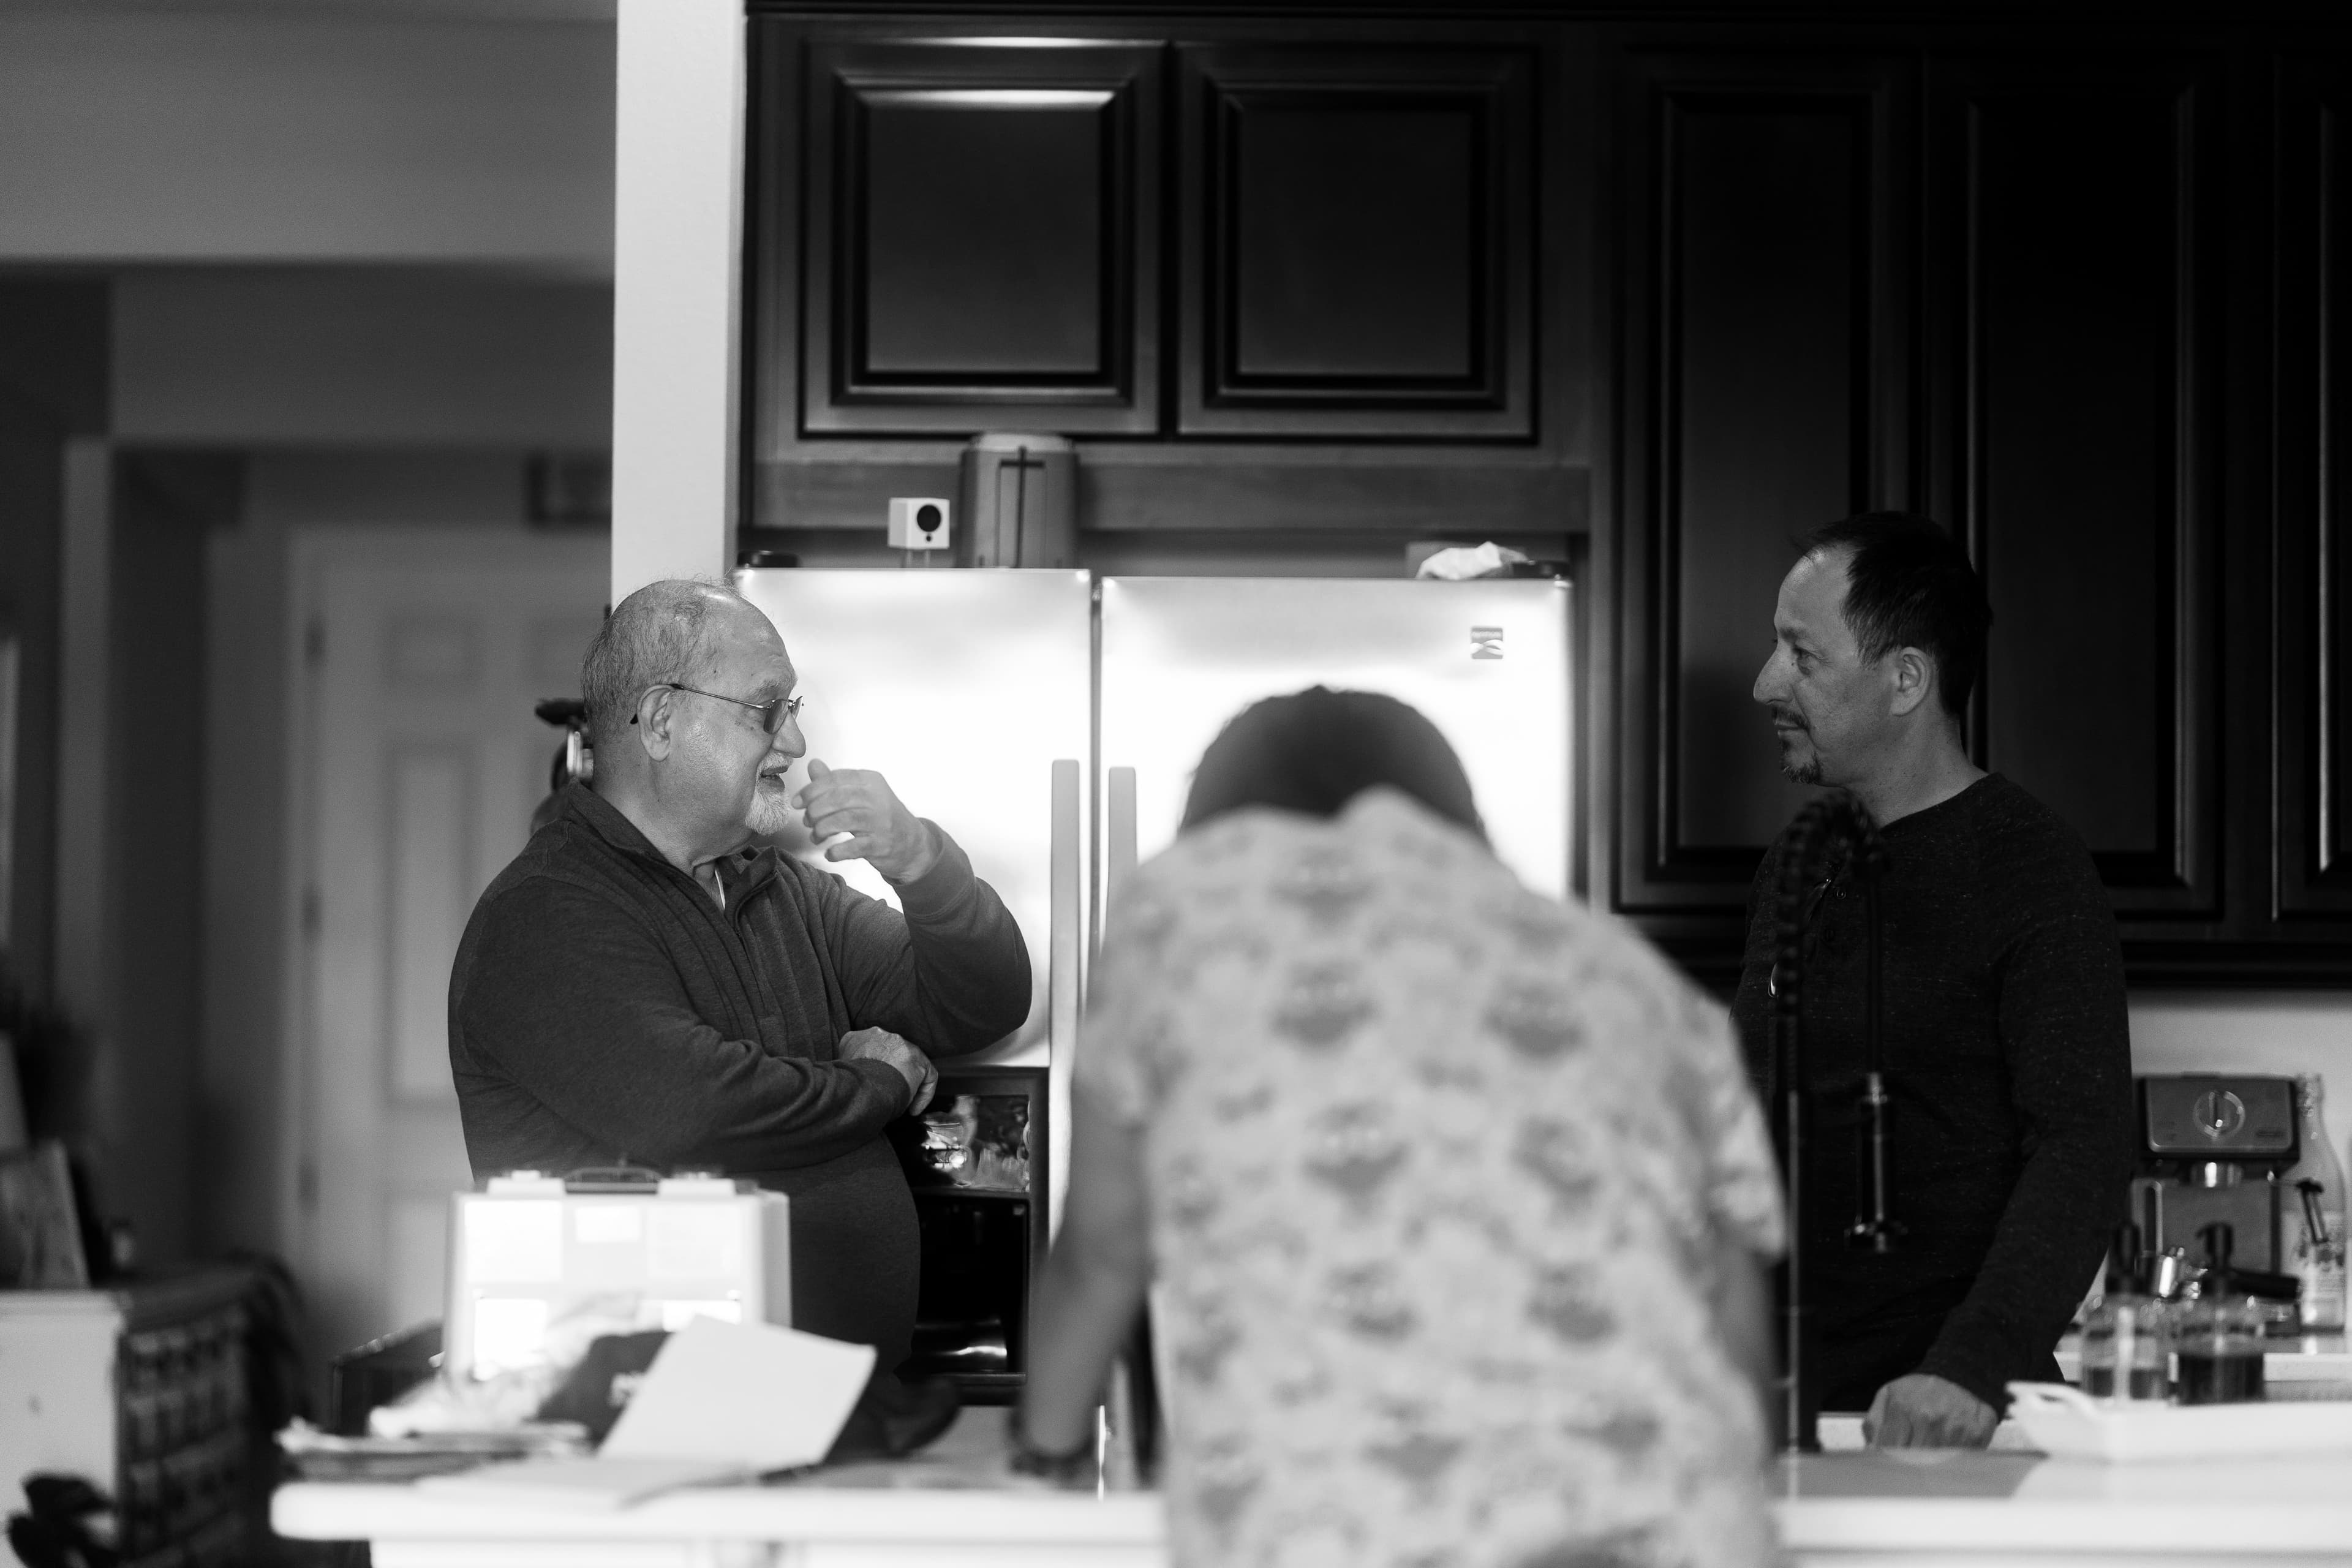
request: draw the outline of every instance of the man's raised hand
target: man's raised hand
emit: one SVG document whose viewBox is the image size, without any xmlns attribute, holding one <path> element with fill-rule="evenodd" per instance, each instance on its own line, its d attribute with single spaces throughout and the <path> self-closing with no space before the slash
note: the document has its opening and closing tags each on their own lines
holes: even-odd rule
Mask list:
<svg viewBox="0 0 2352 1568">
<path fill-rule="evenodd" d="M 803 812 L 803 821 L 829 860 L 864 858 L 894 885 L 919 880 L 936 862 L 939 849 L 929 828 L 905 807 L 880 773 L 867 770 L 835 770 L 813 757 L 807 763 L 809 782 L 793 796 L 792 805 Z M 845 833 L 837 842 L 824 842 Z"/>
</svg>

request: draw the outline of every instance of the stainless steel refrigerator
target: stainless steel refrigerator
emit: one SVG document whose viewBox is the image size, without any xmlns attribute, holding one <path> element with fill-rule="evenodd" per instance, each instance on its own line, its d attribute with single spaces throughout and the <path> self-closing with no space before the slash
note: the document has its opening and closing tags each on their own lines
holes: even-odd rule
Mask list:
<svg viewBox="0 0 2352 1568">
<path fill-rule="evenodd" d="M 985 1058 L 992 1062 L 1044 1065 L 1075 1027 L 1090 882 L 1088 787 L 1092 773 L 1093 583 L 1087 573 L 1066 570 L 745 570 L 737 574 L 738 587 L 778 626 L 807 702 L 800 719 L 812 760 L 881 772 L 910 811 L 934 820 L 961 846 L 1020 923 L 1033 960 L 1033 1002 L 1027 1023 Z M 888 885 L 861 859 L 829 863 L 803 834 L 785 846 L 808 863 L 843 875 L 854 888 L 896 905 Z M 794 787 L 805 780 L 806 759 L 792 773 Z"/>
<path fill-rule="evenodd" d="M 1314 684 L 1386 691 L 1426 712 L 1460 753 L 1497 852 L 1530 887 L 1559 896 L 1569 887 L 1572 713 L 1569 584 L 1546 579 L 1438 583 L 1375 579 L 1094 577 L 1081 570 L 946 569 L 898 570 L 745 569 L 736 582 L 778 625 L 809 700 L 802 720 L 814 758 L 883 772 L 903 801 L 951 833 L 1020 921 L 1032 952 L 1035 989 L 1029 1022 L 985 1060 L 1048 1068 L 1049 1181 L 1066 1170 L 1067 1085 L 1086 960 L 1119 875 L 1173 838 L 1193 764 L 1223 722 L 1254 700 Z M 863 890 L 889 900 L 889 889 L 861 861 L 829 865 Z M 815 846 L 800 843 L 794 852 L 823 865 Z"/>
<path fill-rule="evenodd" d="M 1036 1067 L 1045 1071 L 1045 1142 L 1031 1229 L 1040 1247 L 1057 1211 L 1066 1162 L 1068 1080 L 1090 916 L 1091 848 L 1093 579 L 1079 570 L 946 569 L 908 570 L 746 569 L 736 574 L 737 586 L 777 625 L 807 700 L 800 720 L 812 760 L 881 772 L 908 808 L 936 822 L 956 840 L 1020 923 L 1032 959 L 1033 995 L 1028 1020 L 1003 1044 L 948 1067 Z M 810 864 L 843 875 L 855 889 L 896 905 L 894 893 L 865 861 L 827 862 L 804 833 L 785 836 L 784 847 Z M 805 779 L 806 759 L 790 777 L 794 788 Z M 954 1108 L 943 1079 L 941 1111 Z"/>
<path fill-rule="evenodd" d="M 1126 870 L 1169 845 L 1180 823 L 1193 765 L 1226 720 L 1255 700 L 1315 685 L 1385 692 L 1431 718 L 1462 760 L 1496 852 L 1530 887 L 1559 898 L 1569 887 L 1570 821 L 1570 584 L 1554 580 L 1483 580 L 1463 583 L 1366 579 L 1111 577 L 1101 582 L 1097 682 L 1109 915 L 1116 917 L 1116 885 Z"/>
<path fill-rule="evenodd" d="M 971 1400 L 1013 1398 L 1022 1376 L 1028 1286 L 1059 1213 L 1067 1164 L 1069 1087 L 1087 961 L 1125 874 L 1173 839 L 1194 764 L 1221 725 L 1252 700 L 1315 684 L 1389 692 L 1428 715 L 1460 754 L 1496 852 L 1530 887 L 1559 896 L 1570 882 L 1572 694 L 1569 584 L 1545 580 L 1429 583 L 1404 580 L 1094 577 L 1081 571 L 1000 569 L 833 570 L 745 569 L 737 584 L 776 623 L 798 672 L 810 757 L 883 772 L 906 805 L 950 831 L 1020 921 L 1032 955 L 1034 990 L 1028 1021 L 998 1047 L 944 1066 L 940 1103 L 902 1143 L 922 1228 L 924 1285 L 911 1371 L 955 1376 Z M 951 1167 L 973 1126 L 1010 1117 L 1046 1134 L 1028 1137 L 1014 1191 L 979 1191 Z M 863 861 L 828 863 L 804 837 L 786 847 L 886 901 L 891 890 Z"/>
</svg>

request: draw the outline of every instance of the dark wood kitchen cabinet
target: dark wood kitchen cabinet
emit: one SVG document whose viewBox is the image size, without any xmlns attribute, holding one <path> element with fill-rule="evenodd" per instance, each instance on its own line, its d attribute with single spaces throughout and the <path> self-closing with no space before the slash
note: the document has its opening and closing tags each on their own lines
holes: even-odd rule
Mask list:
<svg viewBox="0 0 2352 1568">
<path fill-rule="evenodd" d="M 1544 63 L 1524 28 L 1343 29 L 1325 43 L 1205 19 L 1146 37 L 1021 37 L 982 28 L 826 27 L 768 15 L 753 18 L 750 427 L 758 452 L 803 437 L 963 436 L 986 428 L 1041 428 L 1080 437 L 1169 439 L 1529 443 L 1538 434 L 1536 87 Z"/>
<path fill-rule="evenodd" d="M 1181 259 L 1178 430 L 1188 435 L 1369 439 L 1525 438 L 1534 434 L 1532 51 L 1392 43 L 1380 46 L 1188 45 L 1179 49 L 1181 180 L 1175 227 Z"/>
<path fill-rule="evenodd" d="M 1908 491 L 1914 310 L 1910 298 L 1909 72 L 1895 59 L 1709 54 L 1672 47 L 1627 49 L 1615 63 L 1619 165 L 1614 184 L 1619 290 L 1615 314 L 1618 676 L 1616 901 L 1700 963 L 1724 948 L 1764 847 L 1808 795 L 1780 778 L 1775 742 L 1748 692 L 1769 647 L 1772 598 L 1800 535 L 1834 516 L 1902 502 Z"/>
<path fill-rule="evenodd" d="M 2267 654 L 2276 673 L 2273 825 L 2265 887 L 2270 937 L 2284 943 L 2334 941 L 2352 972 L 2352 52 L 2305 52 L 2279 61 L 2275 302 L 2275 489 L 2271 514 L 2273 572 L 2267 584 L 2275 632 Z"/>
<path fill-rule="evenodd" d="M 1771 602 L 1801 534 L 1842 514 L 1878 507 L 1923 510 L 1961 533 L 1985 576 L 1997 616 L 1989 664 L 1969 719 L 1971 750 L 2066 816 L 2091 847 L 2135 955 L 2244 937 L 2245 909 L 2231 902 L 2224 753 L 2268 738 L 2259 712 L 2224 713 L 2222 471 L 2225 69 L 2197 48 L 2074 49 L 2057 39 L 1917 38 L 1852 29 L 1833 39 L 1759 38 L 1739 48 L 1633 40 L 1616 60 L 1618 328 L 1615 354 L 1619 631 L 1616 900 L 1695 966 L 1721 978 L 1737 961 L 1739 911 L 1762 848 L 1805 795 L 1778 778 L 1775 744 L 1748 690 L 1769 645 Z"/>
<path fill-rule="evenodd" d="M 1996 623 L 1970 735 L 1979 761 L 2029 788 L 2084 836 L 2129 935 L 2166 940 L 2221 921 L 2221 140 L 2227 115 L 2219 58 L 2194 51 L 2070 49 L 2045 40 L 2033 54 L 1932 60 L 1927 73 L 1924 296 L 1928 305 L 1927 509 L 1966 538 L 1991 595 Z"/>
<path fill-rule="evenodd" d="M 789 310 L 801 325 L 798 367 L 762 355 L 754 400 L 763 420 L 798 405 L 801 426 L 813 434 L 964 432 L 1013 422 L 1074 434 L 1149 433 L 1160 423 L 1160 49 L 1110 41 L 1064 48 L 892 40 L 814 42 L 795 84 L 790 50 L 765 51 L 760 62 L 769 104 L 802 104 L 805 187 L 777 146 L 760 163 L 761 226 L 749 296 L 772 327 Z"/>
</svg>

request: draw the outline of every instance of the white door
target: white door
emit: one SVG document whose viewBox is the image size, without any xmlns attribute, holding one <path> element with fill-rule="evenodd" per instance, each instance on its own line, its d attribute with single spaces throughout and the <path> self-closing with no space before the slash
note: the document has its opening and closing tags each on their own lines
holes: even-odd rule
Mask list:
<svg viewBox="0 0 2352 1568">
<path fill-rule="evenodd" d="M 607 585 L 607 547 L 602 539 L 416 529 L 298 534 L 293 562 L 304 647 L 296 730 L 297 864 L 303 874 L 307 945 L 293 1147 L 300 1149 L 303 1205 L 297 1261 L 322 1346 L 345 1347 L 442 1313 L 447 1197 L 471 1182 L 447 1060 L 446 1011 L 451 958 L 478 894 L 525 844 L 530 812 L 546 793 L 559 733 L 533 717 L 537 699 L 577 696 L 580 658 L 599 624 Z"/>
</svg>

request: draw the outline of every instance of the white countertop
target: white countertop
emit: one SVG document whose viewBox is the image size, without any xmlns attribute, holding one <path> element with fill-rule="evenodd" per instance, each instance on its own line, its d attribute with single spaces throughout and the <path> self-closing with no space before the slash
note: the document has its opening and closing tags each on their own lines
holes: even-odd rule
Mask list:
<svg viewBox="0 0 2352 1568">
<path fill-rule="evenodd" d="M 404 1484 L 304 1481 L 278 1488 L 270 1510 L 276 1533 L 296 1539 L 370 1541 L 374 1568 L 577 1568 L 583 1560 L 569 1543 L 594 1542 L 596 1568 L 767 1568 L 781 1562 L 805 1568 L 846 1561 L 863 1568 L 931 1563 L 970 1568 L 976 1544 L 1001 1549 L 986 1560 L 1055 1568 L 1160 1568 L 1165 1563 L 1163 1510 L 1157 1492 L 1079 1492 L 1012 1476 L 1004 1468 L 1006 1409 L 974 1406 L 933 1447 L 911 1459 L 837 1466 L 772 1484 L 685 1489 L 617 1510 L 455 1499 Z"/>
<path fill-rule="evenodd" d="M 2116 1466 L 2051 1458 L 2030 1453 L 1927 1452 L 1824 1454 L 1780 1460 L 1778 1510 L 1784 1543 L 1801 1562 L 1934 1552 L 1945 1561 L 1985 1559 L 2017 1553 L 2136 1562 L 2189 1557 L 2209 1563 L 2251 1553 L 2312 1563 L 2352 1563 L 2352 1454 L 2311 1458 Z"/>
<path fill-rule="evenodd" d="M 286 1537 L 374 1541 L 377 1567 L 541 1563 L 551 1543 L 599 1542 L 598 1563 L 758 1568 L 782 1563 L 968 1563 L 971 1546 L 1007 1548 L 1024 1563 L 1142 1568 L 1163 1563 L 1163 1513 L 1155 1493 L 1080 1493 L 1017 1482 L 997 1458 L 1001 1412 L 970 1412 L 941 1448 L 914 1460 L 840 1468 L 783 1484 L 685 1490 L 615 1512 L 454 1500 L 402 1485 L 300 1483 L 280 1488 L 272 1507 L 275 1528 Z M 2311 1458 L 2118 1466 L 2052 1459 L 2029 1452 L 1832 1452 L 1776 1461 L 1776 1513 L 1793 1562 L 1858 1564 L 1896 1557 L 1933 1560 L 1938 1567 L 2048 1559 L 2084 1563 L 2291 1561 L 2352 1565 L 2352 1453 Z M 1823 1436 L 1832 1446 L 1852 1436 L 1834 1424 Z"/>
<path fill-rule="evenodd" d="M 272 1522 L 278 1534 L 294 1538 L 332 1540 L 445 1540 L 822 1541 L 840 1542 L 972 1542 L 1158 1546 L 1165 1535 L 1160 1500 L 1155 1492 L 1095 1493 L 909 1476 L 898 1485 L 862 1486 L 828 1477 L 822 1482 L 686 1489 L 613 1511 L 454 1500 L 404 1484 L 303 1482 L 280 1487 L 272 1502 Z"/>
<path fill-rule="evenodd" d="M 1814 1455 L 1779 1462 L 1777 1512 L 1785 1545 L 1800 1563 L 1932 1553 L 1943 1563 L 2021 1552 L 2095 1560 L 2219 1559 L 2249 1552 L 2310 1563 L 2352 1563 L 2352 1457 L 2220 1465 L 2106 1466 L 2000 1452 Z M 287 1537 L 375 1541 L 379 1564 L 401 1561 L 397 1545 L 441 1542 L 739 1542 L 748 1549 L 710 1561 L 768 1562 L 761 1548 L 774 1543 L 844 1547 L 1019 1547 L 1034 1560 L 1145 1564 L 1160 1563 L 1165 1527 L 1158 1496 L 937 1487 L 910 1479 L 905 1487 L 807 1485 L 713 1489 L 679 1492 L 614 1513 L 448 1501 L 400 1485 L 302 1483 L 280 1489 L 272 1510 L 276 1530 Z"/>
</svg>

